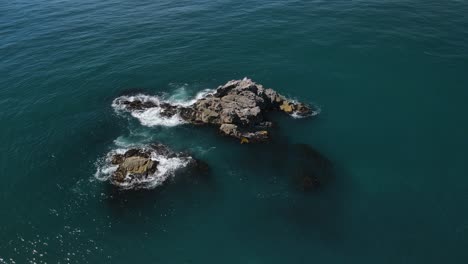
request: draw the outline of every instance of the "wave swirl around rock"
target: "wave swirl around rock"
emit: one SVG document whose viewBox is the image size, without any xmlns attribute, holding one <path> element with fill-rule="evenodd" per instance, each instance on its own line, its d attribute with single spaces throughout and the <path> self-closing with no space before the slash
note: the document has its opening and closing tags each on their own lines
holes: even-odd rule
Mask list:
<svg viewBox="0 0 468 264">
<path fill-rule="evenodd" d="M 185 153 L 177 153 L 172 151 L 162 144 L 152 144 L 148 146 L 117 149 L 109 152 L 99 165 L 95 177 L 103 181 L 108 180 L 113 184 L 124 189 L 139 189 L 144 188 L 148 189 L 153 188 L 162 184 L 168 179 L 175 174 L 176 171 L 187 166 L 196 166 L 198 161 Z"/>
<path fill-rule="evenodd" d="M 194 100 L 184 103 L 177 103 L 161 100 L 160 98 L 145 95 L 123 96 L 116 98 L 113 102 L 113 108 L 122 111 L 127 111 L 140 120 L 143 125 L 161 125 L 172 126 L 184 123 L 198 124 L 209 124 L 218 126 L 223 134 L 237 138 L 244 142 L 265 141 L 270 137 L 267 129 L 273 125 L 265 119 L 265 113 L 272 110 L 282 111 L 294 117 L 305 117 L 318 114 L 318 111 L 313 110 L 309 105 L 291 100 L 269 88 L 265 88 L 249 79 L 245 78 L 241 80 L 232 80 L 213 91 L 205 91 L 199 94 Z"/>
</svg>

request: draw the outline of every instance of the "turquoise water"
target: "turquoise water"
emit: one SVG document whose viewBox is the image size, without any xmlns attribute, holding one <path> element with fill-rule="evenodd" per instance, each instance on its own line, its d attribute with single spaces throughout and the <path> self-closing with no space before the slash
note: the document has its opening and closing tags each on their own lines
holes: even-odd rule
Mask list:
<svg viewBox="0 0 468 264">
<path fill-rule="evenodd" d="M 468 8 L 467 1 L 372 1 L 166 1 L 85 0 L 77 1 L 0 1 L 0 178 L 0 263 L 363 263 L 468 263 L 468 229 L 468 121 L 466 101 L 468 97 Z M 144 127 L 134 118 L 116 114 L 110 105 L 115 97 L 135 90 L 186 99 L 200 91 L 246 76 L 291 97 L 320 106 L 323 112 L 316 118 L 295 120 L 283 115 L 271 116 L 277 124 L 274 142 L 268 145 L 240 145 L 237 141 L 220 137 L 215 129 L 186 126 L 166 127 Z M 148 191 L 119 193 L 108 183 L 95 180 L 96 161 L 118 145 L 159 141 L 177 150 L 188 150 L 211 165 L 211 175 L 201 178 L 178 178 L 163 187 Z M 293 182 L 295 143 L 309 144 L 333 163 L 333 177 L 317 192 L 303 193 Z"/>
</svg>

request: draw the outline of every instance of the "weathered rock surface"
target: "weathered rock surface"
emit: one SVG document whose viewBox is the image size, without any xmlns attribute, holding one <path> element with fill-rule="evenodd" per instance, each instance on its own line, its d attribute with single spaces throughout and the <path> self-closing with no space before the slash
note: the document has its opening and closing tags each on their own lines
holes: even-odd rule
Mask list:
<svg viewBox="0 0 468 264">
<path fill-rule="evenodd" d="M 236 125 L 232 124 L 222 124 L 220 127 L 220 131 L 224 134 L 230 136 L 241 139 L 241 143 L 250 143 L 251 140 L 258 141 L 264 141 L 268 139 L 268 131 L 264 130 L 252 131 L 246 131 L 244 128 L 244 131 Z"/>
<path fill-rule="evenodd" d="M 108 176 L 103 175 L 102 179 L 108 179 L 114 184 L 123 188 L 151 188 L 160 185 L 168 178 L 174 174 L 175 170 L 186 167 L 189 167 L 197 172 L 202 169 L 205 171 L 208 170 L 207 164 L 192 158 L 189 154 L 180 152 L 180 153 L 172 151 L 162 144 L 150 144 L 152 145 L 141 147 L 137 147 L 124 150 L 114 151 L 108 154 L 106 160 L 107 165 L 97 172 L 104 174 L 108 173 Z"/>
<path fill-rule="evenodd" d="M 299 117 L 311 116 L 314 112 L 311 107 L 305 104 L 290 100 L 273 90 L 256 83 L 249 79 L 245 78 L 242 80 L 236 80 L 230 81 L 224 85 L 220 86 L 212 93 L 207 94 L 189 106 L 176 105 L 165 102 L 159 104 L 149 101 L 140 101 L 136 100 L 119 102 L 126 110 L 133 111 L 137 111 L 155 107 L 161 108 L 161 116 L 170 117 L 177 115 L 187 122 L 194 124 L 209 124 L 218 126 L 222 134 L 237 138 L 246 143 L 248 142 L 263 141 L 268 139 L 270 133 L 265 129 L 269 127 L 273 124 L 265 119 L 265 113 L 275 110 L 284 112 Z"/>
<path fill-rule="evenodd" d="M 117 170 L 112 174 L 112 180 L 118 183 L 122 183 L 128 180 L 139 179 L 143 179 L 156 172 L 157 168 L 158 161 L 151 159 L 151 153 L 149 150 L 139 149 L 131 149 L 122 154 L 116 154 L 112 156 L 111 163 L 118 166 Z"/>
</svg>

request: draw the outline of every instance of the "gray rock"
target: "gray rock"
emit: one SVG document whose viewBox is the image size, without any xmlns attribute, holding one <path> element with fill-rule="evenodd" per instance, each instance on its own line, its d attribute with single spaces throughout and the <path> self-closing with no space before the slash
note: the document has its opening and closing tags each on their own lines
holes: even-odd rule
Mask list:
<svg viewBox="0 0 468 264">
<path fill-rule="evenodd" d="M 221 124 L 220 129 L 221 133 L 225 135 L 240 139 L 242 143 L 246 143 L 259 142 L 268 140 L 268 131 L 264 130 L 252 131 L 247 130 L 244 128 L 240 128 L 236 125 L 232 124 Z"/>
<path fill-rule="evenodd" d="M 245 78 L 241 80 L 233 80 L 228 82 L 224 85 L 218 87 L 214 93 L 205 96 L 189 106 L 172 105 L 166 102 L 159 105 L 162 109 L 161 113 L 165 116 L 170 117 L 177 114 L 183 119 L 189 123 L 196 124 L 208 124 L 220 126 L 220 131 L 224 134 L 237 138 L 244 139 L 251 139 L 251 141 L 258 141 L 268 139 L 268 132 L 260 129 L 272 126 L 272 123 L 265 120 L 264 114 L 269 111 L 276 110 L 299 116 L 307 116 L 312 114 L 312 110 L 308 105 L 290 100 L 270 88 L 266 89 L 261 85 L 256 83 L 249 79 Z M 150 102 L 143 102 L 133 101 L 131 102 L 121 102 L 131 110 L 139 110 L 146 108 L 154 107 L 154 104 Z"/>
<path fill-rule="evenodd" d="M 156 160 L 151 159 L 151 153 L 153 152 L 159 155 L 168 156 L 173 153 L 165 146 L 161 144 L 153 144 L 148 148 L 132 148 L 128 150 L 123 154 L 114 154 L 111 158 L 111 163 L 118 166 L 117 170 L 113 173 L 112 178 L 112 182 L 119 184 L 136 179 L 143 179 L 156 172 L 158 163 Z"/>
<path fill-rule="evenodd" d="M 220 127 L 220 131 L 224 134 L 230 136 L 238 138 L 240 138 L 240 134 L 238 130 L 238 126 L 233 124 L 222 124 Z"/>
<path fill-rule="evenodd" d="M 127 154 L 128 152 L 123 156 L 115 156 L 111 159 L 113 164 L 119 165 L 117 169 L 112 176 L 112 180 L 118 183 L 126 181 L 127 176 L 131 179 L 136 178 L 143 178 L 154 173 L 157 168 L 157 161 L 152 160 L 148 157 L 145 157 L 137 155 L 131 155 Z"/>
</svg>

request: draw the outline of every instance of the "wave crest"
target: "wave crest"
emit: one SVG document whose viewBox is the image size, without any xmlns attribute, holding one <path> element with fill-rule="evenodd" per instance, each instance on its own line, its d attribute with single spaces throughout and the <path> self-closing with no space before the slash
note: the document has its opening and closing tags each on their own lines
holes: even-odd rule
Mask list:
<svg viewBox="0 0 468 264">
<path fill-rule="evenodd" d="M 195 103 L 200 99 L 214 92 L 214 90 L 206 89 L 198 93 L 192 98 L 188 98 L 185 87 L 181 87 L 172 95 L 167 99 L 157 96 L 152 96 L 141 94 L 120 96 L 113 100 L 112 106 L 117 113 L 126 112 L 130 112 L 131 115 L 139 120 L 142 125 L 150 127 L 161 126 L 171 127 L 187 123 L 177 114 L 171 115 L 165 115 L 164 110 L 161 106 L 161 104 L 168 104 L 175 106 L 189 107 Z M 128 107 L 128 102 L 140 102 L 147 107 L 136 110 Z"/>
</svg>

